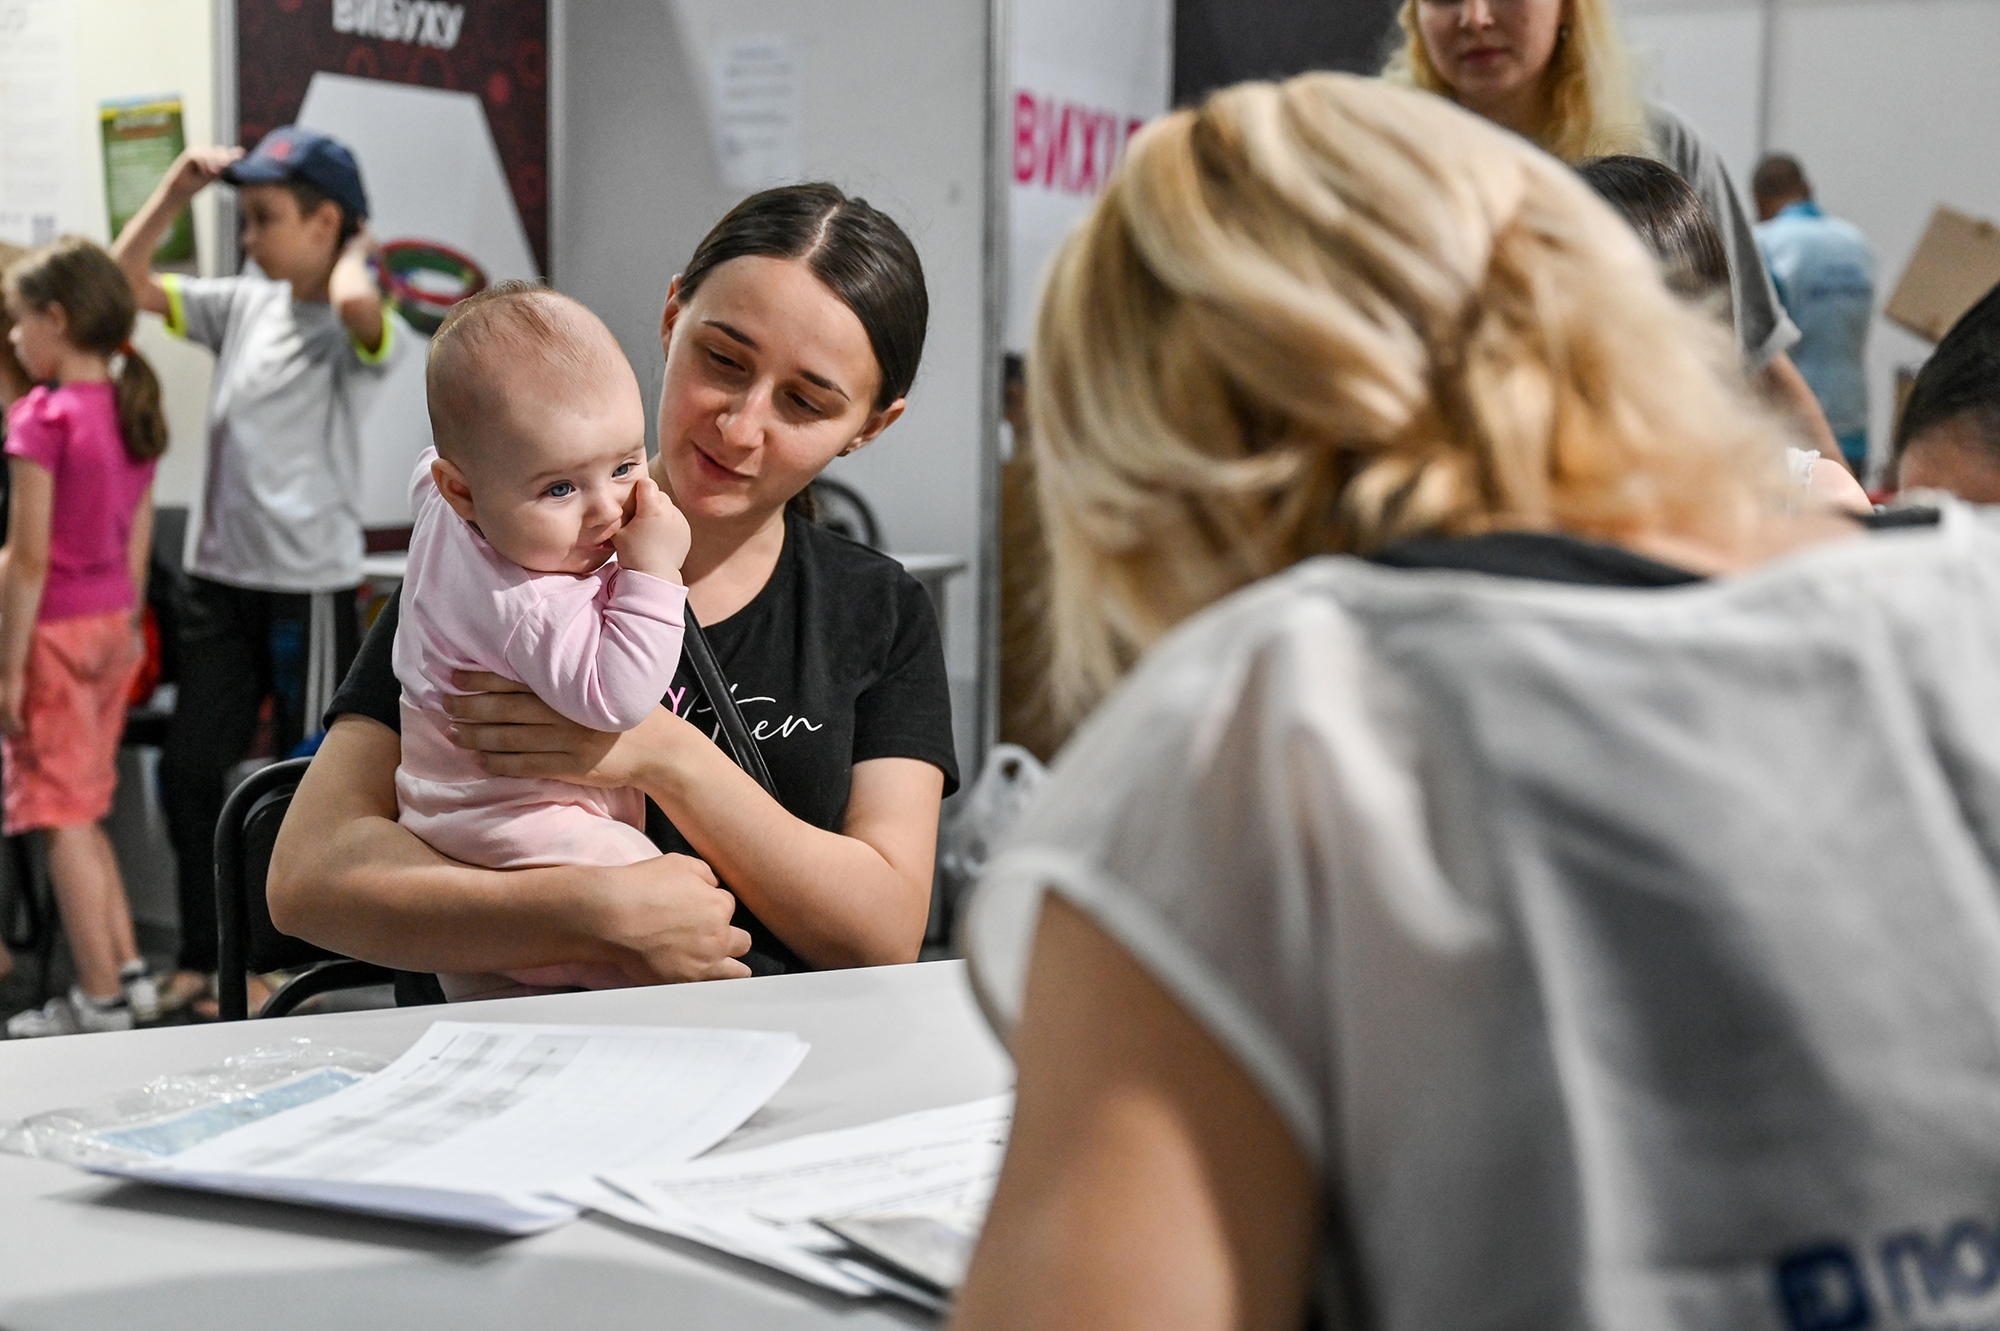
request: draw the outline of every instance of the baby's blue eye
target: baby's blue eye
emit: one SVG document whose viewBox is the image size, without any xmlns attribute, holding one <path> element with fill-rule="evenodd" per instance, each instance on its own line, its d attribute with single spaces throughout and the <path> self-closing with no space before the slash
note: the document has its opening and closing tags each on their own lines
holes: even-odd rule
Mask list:
<svg viewBox="0 0 2000 1331">
<path fill-rule="evenodd" d="M 636 465 L 633 461 L 628 461 L 620 464 L 614 471 L 613 476 L 614 479 L 621 479 L 631 472 Z"/>
<path fill-rule="evenodd" d="M 554 484 L 545 492 L 550 498 L 564 498 L 575 492 L 576 488 L 572 482 L 562 481 Z"/>
</svg>

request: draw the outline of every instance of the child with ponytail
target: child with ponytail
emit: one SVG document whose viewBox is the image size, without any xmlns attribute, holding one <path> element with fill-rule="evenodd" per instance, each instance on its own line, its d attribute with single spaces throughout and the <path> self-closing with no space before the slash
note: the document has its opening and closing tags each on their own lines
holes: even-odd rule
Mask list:
<svg viewBox="0 0 2000 1331">
<path fill-rule="evenodd" d="M 8 1021 L 10 1038 L 126 1028 L 157 1013 L 157 992 L 137 951 L 122 880 L 100 820 L 109 812 L 116 783 L 115 753 L 141 651 L 136 625 L 151 542 L 153 472 L 168 442 L 158 382 L 148 363 L 128 346 L 137 311 L 129 283 L 108 253 L 84 239 L 69 237 L 14 261 L 0 276 L 12 345 L 37 386 L 9 410 L 6 446 L 12 488 L 3 571 L 0 575 L 0 823 L 7 834 L 44 829 L 49 870 L 78 975 L 68 995 Z"/>
</svg>

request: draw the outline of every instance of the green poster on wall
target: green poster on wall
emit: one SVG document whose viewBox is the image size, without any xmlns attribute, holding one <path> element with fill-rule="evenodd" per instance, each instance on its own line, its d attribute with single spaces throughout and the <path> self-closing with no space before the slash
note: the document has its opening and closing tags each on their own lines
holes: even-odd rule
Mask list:
<svg viewBox="0 0 2000 1331">
<path fill-rule="evenodd" d="M 175 95 L 102 103 L 100 109 L 109 233 L 114 239 L 141 207 L 185 147 L 181 99 Z M 188 263 L 196 257 L 191 213 L 183 208 L 154 257 L 156 264 Z"/>
</svg>

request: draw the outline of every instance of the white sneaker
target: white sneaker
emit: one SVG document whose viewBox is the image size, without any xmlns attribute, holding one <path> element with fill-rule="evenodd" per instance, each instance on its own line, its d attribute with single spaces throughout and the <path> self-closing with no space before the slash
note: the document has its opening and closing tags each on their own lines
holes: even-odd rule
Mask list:
<svg viewBox="0 0 2000 1331">
<path fill-rule="evenodd" d="M 40 1008 L 16 1014 L 6 1024 L 9 1039 L 35 1038 L 72 1034 L 132 1030 L 134 1025 L 131 1008 L 122 996 L 102 1003 L 92 1000 L 74 985 L 68 996 L 51 999 Z"/>
<path fill-rule="evenodd" d="M 161 1003 L 157 985 L 143 960 L 137 960 L 120 969 L 120 977 L 123 993 L 132 1015 L 138 1023 L 150 1023 L 157 1020 L 161 1013 Z"/>
<path fill-rule="evenodd" d="M 80 1028 L 67 998 L 57 997 L 50 999 L 39 1008 L 18 1013 L 8 1019 L 6 1028 L 8 1039 L 24 1039 L 77 1033 Z"/>
</svg>

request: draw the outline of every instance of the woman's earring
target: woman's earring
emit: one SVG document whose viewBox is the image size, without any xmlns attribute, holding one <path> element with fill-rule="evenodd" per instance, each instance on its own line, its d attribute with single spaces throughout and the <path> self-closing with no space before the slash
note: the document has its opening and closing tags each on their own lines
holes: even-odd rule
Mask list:
<svg viewBox="0 0 2000 1331">
<path fill-rule="evenodd" d="M 1566 43 L 1570 35 L 1570 25 L 1566 23 L 1559 26 L 1557 37 L 1557 45 L 1560 46 Z"/>
</svg>

